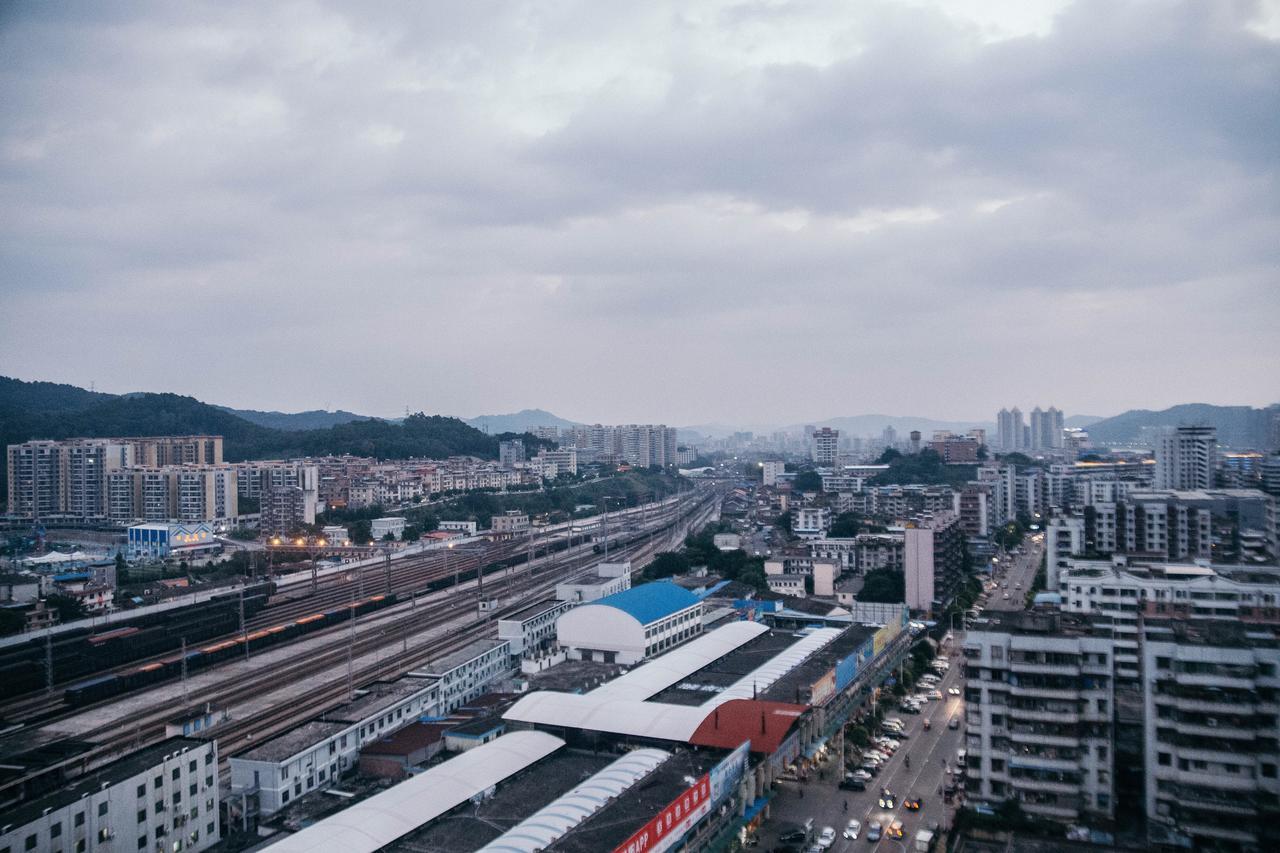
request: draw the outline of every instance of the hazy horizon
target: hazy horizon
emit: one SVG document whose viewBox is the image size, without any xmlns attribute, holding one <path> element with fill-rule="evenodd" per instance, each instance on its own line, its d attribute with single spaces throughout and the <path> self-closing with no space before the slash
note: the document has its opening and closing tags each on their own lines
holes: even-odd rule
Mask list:
<svg viewBox="0 0 1280 853">
<path fill-rule="evenodd" d="M 1276 3 L 918 0 L 859 3 L 448 4 L 353 7 L 322 1 L 304 4 L 9 4 L 0 11 L 0 305 L 0 372 L 115 391 L 167 389 L 231 407 L 293 411 L 325 407 L 393 418 L 407 409 L 470 416 L 539 407 L 576 421 L 696 423 L 801 423 L 865 411 L 988 422 L 1002 405 L 1098 415 L 1191 402 L 1261 406 L 1280 398 L 1280 240 L 1280 7 Z"/>
</svg>

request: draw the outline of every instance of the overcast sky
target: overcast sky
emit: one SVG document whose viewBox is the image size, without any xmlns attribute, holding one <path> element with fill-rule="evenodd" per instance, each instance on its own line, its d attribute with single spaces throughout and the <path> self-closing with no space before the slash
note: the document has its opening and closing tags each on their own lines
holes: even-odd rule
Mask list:
<svg viewBox="0 0 1280 853">
<path fill-rule="evenodd" d="M 1280 400 L 1280 2 L 973 1 L 963 2 L 470 2 L 459 3 L 21 3 L 0 5 L 0 373 L 114 390 L 170 390 L 229 405 L 290 410 L 327 407 L 388 416 L 410 409 L 467 416 L 539 406 L 578 421 L 783 424 L 869 412 L 989 420 L 1001 405 L 1057 405 L 1069 413 L 1106 414 L 1194 401 L 1260 405 Z"/>
</svg>

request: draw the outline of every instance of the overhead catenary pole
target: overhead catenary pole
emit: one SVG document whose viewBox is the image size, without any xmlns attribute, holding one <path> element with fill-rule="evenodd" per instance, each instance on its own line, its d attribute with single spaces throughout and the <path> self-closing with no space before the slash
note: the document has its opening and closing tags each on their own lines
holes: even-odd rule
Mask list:
<svg viewBox="0 0 1280 853">
<path fill-rule="evenodd" d="M 45 632 L 45 660 L 46 692 L 53 693 L 54 677 L 53 650 L 52 639 L 52 624 L 50 623 Z"/>
<path fill-rule="evenodd" d="M 239 627 L 243 642 L 246 662 L 250 659 L 250 652 L 246 625 L 244 605 L 244 587 L 242 586 L 239 591 Z"/>
</svg>

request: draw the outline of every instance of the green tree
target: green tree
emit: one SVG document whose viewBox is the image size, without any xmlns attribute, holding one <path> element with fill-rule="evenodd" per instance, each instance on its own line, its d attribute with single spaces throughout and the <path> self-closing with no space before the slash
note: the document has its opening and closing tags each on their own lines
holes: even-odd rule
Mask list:
<svg viewBox="0 0 1280 853">
<path fill-rule="evenodd" d="M 890 569 L 870 569 L 866 574 L 863 587 L 857 596 L 858 601 L 898 603 L 905 601 L 905 580 L 902 572 Z"/>
<path fill-rule="evenodd" d="M 0 636 L 5 636 L 19 633 L 24 629 L 26 620 L 23 613 L 14 609 L 4 608 L 0 608 Z"/>
<path fill-rule="evenodd" d="M 368 519 L 358 519 L 349 526 L 351 540 L 354 544 L 361 545 L 367 544 L 372 540 L 371 521 Z"/>
<path fill-rule="evenodd" d="M 396 537 L 394 533 L 389 530 L 382 538 L 382 542 L 396 542 Z"/>
<path fill-rule="evenodd" d="M 403 541 L 410 542 L 417 542 L 421 537 L 421 530 L 415 525 L 410 524 L 405 526 L 402 536 Z"/>
<path fill-rule="evenodd" d="M 797 474 L 793 481 L 793 488 L 799 491 L 807 493 L 818 492 L 822 490 L 822 482 L 821 475 L 812 470 L 806 470 Z"/>
<path fill-rule="evenodd" d="M 69 622 L 84 617 L 85 611 L 82 603 L 77 598 L 61 594 L 55 593 L 46 597 L 45 602 L 48 608 L 57 612 L 61 622 Z"/>
<path fill-rule="evenodd" d="M 788 510 L 778 516 L 775 522 L 776 526 L 784 530 L 789 536 L 792 532 L 793 516 L 792 510 Z"/>
<path fill-rule="evenodd" d="M 692 567 L 689 558 L 683 554 L 674 552 L 663 552 L 656 555 L 654 559 L 644 570 L 644 577 L 649 580 L 654 580 L 684 574 Z"/>
<path fill-rule="evenodd" d="M 827 535 L 832 538 L 849 538 L 857 536 L 861 529 L 861 519 L 855 512 L 845 512 L 836 516 L 832 523 Z"/>
</svg>

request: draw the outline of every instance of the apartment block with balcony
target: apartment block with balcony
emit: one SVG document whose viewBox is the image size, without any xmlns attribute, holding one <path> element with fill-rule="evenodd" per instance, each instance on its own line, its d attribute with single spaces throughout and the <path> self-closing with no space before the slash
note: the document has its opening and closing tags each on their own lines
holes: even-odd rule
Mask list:
<svg viewBox="0 0 1280 853">
<path fill-rule="evenodd" d="M 1231 622 L 1211 622 L 1158 619 L 1145 622 L 1143 651 L 1146 757 L 1145 761 L 1146 809 L 1155 839 L 1194 849 L 1280 850 L 1280 725 L 1280 645 L 1275 628 Z"/>
<path fill-rule="evenodd" d="M 1014 612 L 992 620 L 965 636 L 967 787 L 968 800 L 993 806 L 1014 799 L 1029 814 L 1068 822 L 1110 820 L 1115 812 L 1113 721 L 1115 702 L 1112 674 L 1113 643 L 1109 637 L 1094 631 L 1089 625 L 1059 614 Z"/>
</svg>

